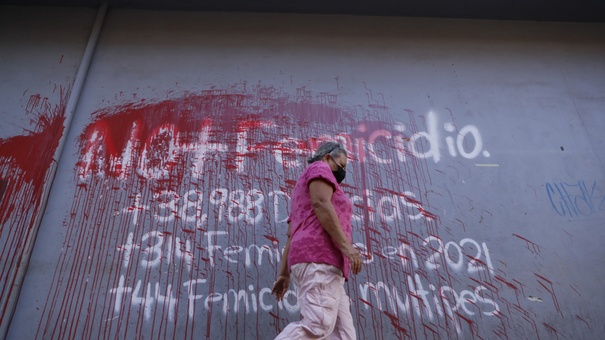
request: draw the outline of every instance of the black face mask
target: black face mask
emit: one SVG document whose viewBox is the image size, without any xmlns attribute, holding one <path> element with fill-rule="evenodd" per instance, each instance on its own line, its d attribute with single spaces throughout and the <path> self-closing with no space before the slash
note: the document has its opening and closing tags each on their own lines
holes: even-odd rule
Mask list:
<svg viewBox="0 0 605 340">
<path fill-rule="evenodd" d="M 337 166 L 338 170 L 336 171 L 332 171 L 335 178 L 337 182 L 338 183 L 340 184 L 345 178 L 346 174 L 346 170 L 337 163 L 334 160 L 334 162 Z"/>
</svg>

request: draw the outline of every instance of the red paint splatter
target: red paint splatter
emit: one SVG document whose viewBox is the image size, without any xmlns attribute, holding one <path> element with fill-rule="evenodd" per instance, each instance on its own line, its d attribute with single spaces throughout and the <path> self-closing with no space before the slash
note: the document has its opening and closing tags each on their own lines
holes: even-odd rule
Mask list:
<svg viewBox="0 0 605 340">
<path fill-rule="evenodd" d="M 275 237 L 268 235 L 263 235 L 264 237 L 272 242 L 277 243 L 280 241 Z"/>
<path fill-rule="evenodd" d="M 555 307 L 558 313 L 562 315 L 562 313 L 554 288 L 553 282 L 549 280 L 543 276 L 536 273 L 533 274 L 539 278 L 538 283 L 551 294 L 553 301 Z M 550 288 L 545 285 L 541 280 L 546 281 L 546 282 L 550 287 Z"/>
<path fill-rule="evenodd" d="M 178 329 L 208 336 L 223 332 L 225 337 L 246 338 L 246 332 L 241 326 L 259 316 L 246 313 L 221 315 L 223 302 L 207 302 L 209 293 L 231 289 L 253 294 L 268 281 L 273 282 L 275 270 L 260 271 L 255 250 L 247 245 L 273 243 L 285 235 L 285 227 L 267 219 L 253 224 L 241 220 L 229 221 L 226 216 L 242 201 L 252 188 L 262 189 L 266 202 L 275 190 L 290 191 L 304 164 L 307 152 L 315 148 L 320 141 L 357 126 L 355 116 L 343 108 L 336 107 L 330 97 L 318 102 L 310 99 L 308 91 L 302 90 L 294 99 L 273 88 L 258 87 L 253 90 L 213 90 L 155 103 L 141 102 L 99 110 L 80 136 L 80 159 L 75 168 L 79 176 L 70 213 L 66 218 L 66 247 L 57 264 L 38 331 L 38 337 L 72 337 L 82 334 L 86 337 L 98 329 L 95 320 L 104 320 L 104 337 L 144 336 L 148 334 L 177 334 Z M 405 218 L 396 226 L 377 225 L 373 193 L 397 194 L 403 188 L 412 192 L 425 192 L 430 179 L 425 173 L 426 161 L 408 156 L 407 160 L 387 166 L 372 164 L 372 153 L 365 149 L 374 129 L 384 129 L 387 123 L 364 123 L 364 129 L 341 136 L 347 146 L 355 144 L 351 175 L 360 186 L 343 185 L 344 190 L 358 194 L 363 215 L 362 230 L 368 244 L 367 252 L 372 254 L 372 244 L 376 245 L 378 258 L 387 258 L 379 250 L 389 233 L 409 236 L 413 245 L 422 244 L 424 231 L 415 233 Z M 179 319 L 169 320 L 164 306 L 159 305 L 159 294 L 165 294 L 168 286 L 180 291 L 178 310 Z M 421 202 L 406 196 L 405 201 L 419 208 L 429 225 L 428 234 L 438 239 L 436 216 L 423 209 Z M 194 179 L 191 165 L 202 149 L 210 155 Z M 380 272 L 389 267 L 373 266 L 367 275 L 379 281 L 388 275 Z M 187 221 L 189 210 L 207 214 L 208 220 Z M 208 244 L 210 232 L 229 231 L 215 237 L 221 249 Z M 249 252 L 251 264 L 248 268 L 232 262 L 243 259 Z M 200 280 L 197 293 L 188 291 L 191 278 Z M 125 278 L 120 302 L 115 292 L 121 277 Z M 277 308 L 268 313 L 273 319 L 286 320 Z M 451 273 L 439 273 L 440 283 L 451 281 Z M 195 321 L 187 316 L 189 303 L 195 307 Z M 407 334 L 406 330 L 387 314 L 396 329 Z M 145 315 L 145 298 L 153 314 L 148 320 Z M 187 299 L 188 293 L 205 295 L 194 301 Z M 194 261 L 190 269 L 186 265 L 185 254 L 190 255 Z M 411 294 L 414 303 L 424 303 L 419 295 Z M 290 160 L 298 160 L 298 167 L 283 165 Z M 437 326 L 424 324 L 428 332 L 436 332 Z M 417 335 L 411 312 L 410 332 Z M 397 280 L 397 272 L 388 273 L 389 280 Z M 191 202 L 200 202 L 194 209 L 186 209 Z M 245 215 L 257 208 L 241 208 Z M 361 303 L 372 307 L 371 302 L 358 298 Z M 282 157 L 281 163 L 273 159 L 275 153 Z M 150 169 L 155 170 L 154 177 L 144 173 Z M 375 332 L 380 330 L 377 324 L 371 324 Z M 418 272 L 423 278 L 428 279 L 427 273 Z M 130 263 L 123 262 L 128 252 Z M 220 300 L 222 296 L 215 295 L 210 298 Z M 58 280 L 72 276 L 74 280 Z M 380 181 L 388 176 L 389 183 Z M 396 188 L 375 190 L 387 186 Z M 296 141 L 283 141 L 293 137 Z"/>
<path fill-rule="evenodd" d="M 576 318 L 581 321 L 590 329 L 591 329 L 591 327 L 587 321 L 583 318 L 576 314 Z"/>
<path fill-rule="evenodd" d="M 530 252 L 534 254 L 538 254 L 540 251 L 540 246 L 535 243 L 521 236 L 514 233 L 512 235 L 526 242 L 526 246 L 530 251 Z"/>
<path fill-rule="evenodd" d="M 406 335 L 408 335 L 408 333 L 407 329 L 403 327 L 399 324 L 399 320 L 397 316 L 392 314 L 387 311 L 382 312 L 391 320 L 391 323 L 394 328 L 400 332 L 401 332 Z"/>
<path fill-rule="evenodd" d="M 556 329 L 552 326 L 545 322 L 543 322 L 544 327 L 551 333 L 553 333 L 556 337 L 558 340 L 558 333 Z"/>
<path fill-rule="evenodd" d="M 22 263 L 24 255 L 28 253 L 32 247 L 35 234 L 37 216 L 42 213 L 40 210 L 43 196 L 49 180 L 49 170 L 64 130 L 65 109 L 69 91 L 60 87 L 60 103 L 52 104 L 48 98 L 37 95 L 31 95 L 25 109 L 27 114 L 32 116 L 31 120 L 35 126 L 24 134 L 0 140 L 0 215 L 0 244 L 2 263 L 0 278 L 1 285 L 0 292 L 0 321 L 6 316 L 8 311 L 7 299 L 14 293 L 16 275 L 18 268 Z"/>
<path fill-rule="evenodd" d="M 510 288 L 514 289 L 516 291 L 518 289 L 515 285 L 510 282 L 509 282 L 504 278 L 500 276 L 496 275 L 494 278 L 494 279 L 503 283 Z"/>
</svg>

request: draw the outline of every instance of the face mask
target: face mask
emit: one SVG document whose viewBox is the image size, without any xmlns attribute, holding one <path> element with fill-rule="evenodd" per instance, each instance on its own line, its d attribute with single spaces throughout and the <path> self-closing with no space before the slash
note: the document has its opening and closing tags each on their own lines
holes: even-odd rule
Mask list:
<svg viewBox="0 0 605 340">
<path fill-rule="evenodd" d="M 337 166 L 338 170 L 336 171 L 332 171 L 335 178 L 337 182 L 338 183 L 340 184 L 345 178 L 346 174 L 346 170 L 337 163 L 334 161 L 333 161 Z"/>
</svg>

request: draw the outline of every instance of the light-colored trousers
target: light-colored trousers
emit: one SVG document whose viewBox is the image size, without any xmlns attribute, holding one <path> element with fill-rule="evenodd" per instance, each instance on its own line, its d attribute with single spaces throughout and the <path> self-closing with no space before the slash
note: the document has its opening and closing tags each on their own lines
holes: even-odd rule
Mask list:
<svg viewBox="0 0 605 340">
<path fill-rule="evenodd" d="M 291 278 L 296 288 L 298 303 L 300 307 L 301 321 L 289 323 L 275 340 L 289 339 L 356 339 L 356 333 L 350 309 L 350 301 L 344 289 L 344 278 L 341 270 L 331 265 L 316 263 L 302 263 L 291 266 Z"/>
</svg>

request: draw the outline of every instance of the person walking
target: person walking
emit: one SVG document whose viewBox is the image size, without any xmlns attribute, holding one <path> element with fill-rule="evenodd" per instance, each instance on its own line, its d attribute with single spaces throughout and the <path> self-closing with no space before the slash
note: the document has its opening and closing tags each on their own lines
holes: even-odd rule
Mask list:
<svg viewBox="0 0 605 340">
<path fill-rule="evenodd" d="M 275 339 L 356 339 L 356 333 L 350 309 L 350 301 L 344 289 L 344 282 L 348 279 L 351 272 L 356 275 L 362 270 L 362 260 L 359 252 L 352 244 L 352 215 L 353 209 L 351 201 L 341 189 L 340 184 L 346 176 L 347 152 L 339 143 L 327 142 L 321 145 L 313 156 L 308 161 L 309 165 L 300 176 L 295 185 L 291 199 L 291 210 L 288 222 L 288 237 L 280 266 L 279 274 L 272 291 L 278 301 L 282 300 L 292 279 L 296 289 L 297 298 L 300 309 L 301 320 L 287 325 Z"/>
</svg>

